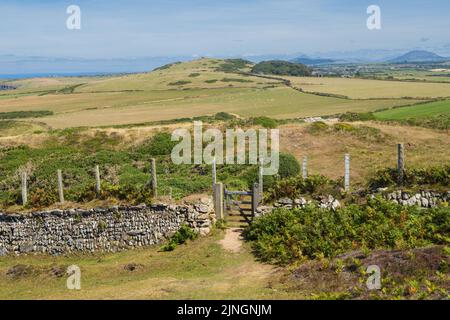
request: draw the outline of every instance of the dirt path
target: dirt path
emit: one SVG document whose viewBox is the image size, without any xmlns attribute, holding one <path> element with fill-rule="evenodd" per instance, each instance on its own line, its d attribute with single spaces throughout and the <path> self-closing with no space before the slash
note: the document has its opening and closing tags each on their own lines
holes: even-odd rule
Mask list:
<svg viewBox="0 0 450 320">
<path fill-rule="evenodd" d="M 234 253 L 237 253 L 241 251 L 243 238 L 242 240 L 242 231 L 244 230 L 237 228 L 231 228 L 226 230 L 225 237 L 219 242 L 223 247 L 225 250 L 230 251 Z"/>
</svg>

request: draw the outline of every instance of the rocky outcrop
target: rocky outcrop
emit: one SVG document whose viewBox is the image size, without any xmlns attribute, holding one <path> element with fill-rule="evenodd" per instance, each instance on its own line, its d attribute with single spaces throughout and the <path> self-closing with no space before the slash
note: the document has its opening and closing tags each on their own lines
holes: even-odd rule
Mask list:
<svg viewBox="0 0 450 320">
<path fill-rule="evenodd" d="M 11 254 L 40 253 L 56 255 L 74 252 L 112 252 L 162 243 L 173 234 L 185 223 L 202 235 L 208 234 L 211 230 L 214 209 L 211 199 L 204 199 L 198 203 L 182 205 L 170 205 L 164 204 L 132 206 L 119 206 L 108 208 L 100 208 L 88 210 L 78 209 L 45 211 L 26 214 L 0 214 L 0 255 Z"/>
</svg>

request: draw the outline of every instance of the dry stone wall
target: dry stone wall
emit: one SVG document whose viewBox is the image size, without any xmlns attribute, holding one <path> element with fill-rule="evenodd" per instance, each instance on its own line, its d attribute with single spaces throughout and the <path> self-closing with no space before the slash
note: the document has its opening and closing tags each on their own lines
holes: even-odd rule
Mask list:
<svg viewBox="0 0 450 320">
<path fill-rule="evenodd" d="M 0 255 L 36 253 L 57 255 L 78 252 L 90 253 L 97 252 L 112 252 L 162 243 L 180 228 L 184 223 L 203 235 L 209 233 L 214 215 L 213 202 L 209 199 L 204 199 L 198 203 L 182 205 L 173 205 L 161 204 L 148 206 L 144 205 L 136 206 L 120 206 L 87 210 L 78 209 L 45 211 L 26 214 L 0 214 Z"/>
<path fill-rule="evenodd" d="M 435 207 L 440 203 L 447 202 L 450 200 L 450 190 L 444 193 L 432 191 L 421 191 L 416 193 L 412 193 L 400 190 L 398 190 L 385 194 L 384 196 L 386 199 L 405 206 L 418 206 L 426 208 L 430 208 Z"/>
</svg>

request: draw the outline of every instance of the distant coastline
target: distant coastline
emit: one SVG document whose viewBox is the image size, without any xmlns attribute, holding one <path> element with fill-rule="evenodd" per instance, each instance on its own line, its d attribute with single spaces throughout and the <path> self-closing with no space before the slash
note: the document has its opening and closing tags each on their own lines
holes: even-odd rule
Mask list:
<svg viewBox="0 0 450 320">
<path fill-rule="evenodd" d="M 63 77 L 93 77 L 104 76 L 121 75 L 125 75 L 137 73 L 138 72 L 76 72 L 72 73 L 40 73 L 18 74 L 0 74 L 0 79 L 3 80 L 27 79 L 30 78 L 43 78 L 56 77 L 54 78 Z"/>
</svg>

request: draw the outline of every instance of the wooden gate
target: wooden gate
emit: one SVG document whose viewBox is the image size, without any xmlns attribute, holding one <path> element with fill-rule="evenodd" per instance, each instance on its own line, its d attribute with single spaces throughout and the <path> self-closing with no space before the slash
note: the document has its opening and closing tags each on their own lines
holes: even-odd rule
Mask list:
<svg viewBox="0 0 450 320">
<path fill-rule="evenodd" d="M 259 184 L 255 183 L 251 191 L 235 191 L 225 188 L 223 194 L 223 214 L 224 218 L 231 226 L 242 227 L 252 222 L 255 216 L 256 210 L 260 203 L 261 199 L 259 188 Z"/>
</svg>

